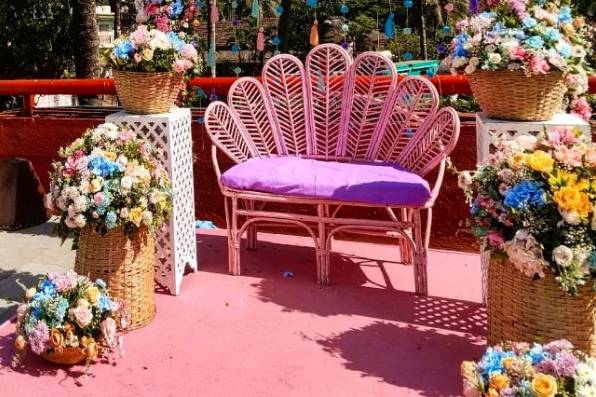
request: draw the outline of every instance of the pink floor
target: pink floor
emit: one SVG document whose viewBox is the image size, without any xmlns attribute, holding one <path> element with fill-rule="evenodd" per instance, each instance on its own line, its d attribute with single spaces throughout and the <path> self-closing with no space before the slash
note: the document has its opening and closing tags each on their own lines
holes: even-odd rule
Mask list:
<svg viewBox="0 0 596 397">
<path fill-rule="evenodd" d="M 126 355 L 114 364 L 100 363 L 93 366 L 91 377 L 81 377 L 81 367 L 65 369 L 47 365 L 35 356 L 29 356 L 27 369 L 11 370 L 8 366 L 12 352 L 13 324 L 0 325 L 0 396 L 61 396 L 72 395 L 93 396 L 460 396 L 459 364 L 463 359 L 478 358 L 484 343 L 485 312 L 480 303 L 479 256 L 441 251 L 431 251 L 429 270 L 429 298 L 413 295 L 412 269 L 391 263 L 396 248 L 390 246 L 359 243 L 337 242 L 335 249 L 345 255 L 335 255 L 332 264 L 332 287 L 320 288 L 315 285 L 314 253 L 307 239 L 262 235 L 259 251 L 243 253 L 245 275 L 240 277 L 227 276 L 226 238 L 220 230 L 198 235 L 200 271 L 185 277 L 180 297 L 157 294 L 158 314 L 153 323 L 126 336 Z M 284 277 L 283 272 L 292 272 L 294 277 Z"/>
</svg>

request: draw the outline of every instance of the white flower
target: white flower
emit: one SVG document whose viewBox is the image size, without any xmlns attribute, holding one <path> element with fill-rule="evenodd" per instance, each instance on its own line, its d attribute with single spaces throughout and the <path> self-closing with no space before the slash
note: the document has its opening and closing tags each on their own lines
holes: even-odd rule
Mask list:
<svg viewBox="0 0 596 397">
<path fill-rule="evenodd" d="M 75 205 L 71 204 L 70 204 L 67 209 L 67 210 L 69 217 L 74 218 L 79 212 L 78 210 L 77 212 Z"/>
<path fill-rule="evenodd" d="M 454 57 L 452 63 L 452 67 L 456 69 L 460 68 L 467 64 L 468 62 L 468 58 L 464 57 Z"/>
<path fill-rule="evenodd" d="M 149 196 L 149 201 L 151 204 L 155 204 L 157 203 L 159 199 L 159 195 L 156 191 L 152 191 Z"/>
<path fill-rule="evenodd" d="M 508 168 L 503 168 L 505 169 L 502 169 L 497 172 L 497 176 L 504 182 L 508 184 L 513 184 L 515 176 L 515 174 L 512 170 Z"/>
<path fill-rule="evenodd" d="M 56 199 L 56 205 L 60 210 L 65 211 L 67 207 L 66 206 L 66 199 L 62 196 L 61 196 Z"/>
<path fill-rule="evenodd" d="M 69 217 L 66 217 L 65 220 L 65 225 L 70 229 L 76 229 L 77 227 L 77 226 L 73 219 Z"/>
<path fill-rule="evenodd" d="M 143 222 L 145 225 L 150 226 L 153 220 L 153 214 L 149 211 L 144 211 L 142 216 Z"/>
<path fill-rule="evenodd" d="M 86 219 L 84 215 L 83 214 L 79 214 L 75 217 L 74 218 L 74 222 L 77 228 L 83 228 L 86 224 Z"/>
<path fill-rule="evenodd" d="M 149 32 L 150 41 L 149 39 L 149 48 L 156 49 L 167 50 L 171 48 L 171 44 L 166 35 L 166 34 L 156 29 L 152 29 Z"/>
<path fill-rule="evenodd" d="M 521 134 L 523 135 L 518 135 L 515 139 L 516 143 L 517 143 L 525 150 L 533 151 L 536 147 L 537 142 L 537 138 L 535 136 L 527 134 Z"/>
<path fill-rule="evenodd" d="M 584 385 L 577 388 L 577 396 L 580 397 L 596 397 L 596 385 Z"/>
<path fill-rule="evenodd" d="M 573 259 L 573 251 L 568 247 L 564 245 L 560 245 L 553 250 L 552 255 L 553 259 L 559 266 L 566 267 L 570 265 Z"/>
<path fill-rule="evenodd" d="M 469 187 L 472 183 L 473 180 L 471 175 L 469 171 L 464 171 L 459 173 L 458 178 L 458 185 L 461 189 L 465 189 Z"/>
<path fill-rule="evenodd" d="M 565 222 L 571 225 L 579 225 L 581 222 L 581 218 L 578 212 L 574 211 L 567 211 L 559 209 L 559 211 Z"/>
<path fill-rule="evenodd" d="M 86 197 L 84 196 L 79 196 L 78 198 L 74 200 L 73 204 L 76 211 L 79 212 L 84 212 L 87 208 L 88 202 Z"/>
<path fill-rule="evenodd" d="M 129 209 L 125 207 L 123 207 L 120 211 L 120 217 L 123 219 L 127 219 L 129 215 Z"/>
<path fill-rule="evenodd" d="M 480 63 L 480 59 L 477 57 L 471 57 L 469 61 L 470 66 L 471 65 L 478 66 Z"/>
<path fill-rule="evenodd" d="M 467 74 L 471 74 L 475 72 L 476 70 L 476 66 L 470 63 L 469 63 L 464 70 L 465 73 Z"/>
<path fill-rule="evenodd" d="M 502 59 L 502 56 L 498 53 L 490 53 L 488 59 L 489 63 L 496 65 L 501 63 Z"/>
<path fill-rule="evenodd" d="M 88 179 L 82 179 L 79 186 L 78 190 L 79 190 L 81 194 L 86 195 L 90 192 L 90 184 Z"/>
<path fill-rule="evenodd" d="M 129 176 L 123 176 L 121 180 L 121 187 L 125 190 L 129 190 L 132 188 L 133 182 L 133 178 Z"/>
<path fill-rule="evenodd" d="M 485 51 L 488 53 L 494 53 L 496 50 L 497 49 L 495 45 L 491 44 L 485 46 Z M 491 54 L 489 54 L 489 59 L 490 57 Z"/>
</svg>

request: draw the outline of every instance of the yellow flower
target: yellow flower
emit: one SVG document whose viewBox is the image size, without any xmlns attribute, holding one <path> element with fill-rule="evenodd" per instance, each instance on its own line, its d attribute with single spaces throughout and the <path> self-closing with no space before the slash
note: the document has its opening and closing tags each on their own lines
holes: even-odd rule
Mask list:
<svg viewBox="0 0 596 397">
<path fill-rule="evenodd" d="M 50 341 L 53 348 L 58 348 L 62 347 L 63 343 L 63 336 L 59 330 L 54 328 L 55 329 L 51 329 L 50 334 Z"/>
<path fill-rule="evenodd" d="M 90 181 L 90 188 L 91 192 L 97 192 L 101 190 L 103 186 L 103 179 L 101 178 L 96 178 Z"/>
<path fill-rule="evenodd" d="M 489 388 L 486 394 L 487 397 L 499 397 L 499 392 L 493 388 Z"/>
<path fill-rule="evenodd" d="M 159 194 L 158 203 L 160 207 L 161 208 L 165 208 L 167 205 L 167 195 L 164 193 L 162 192 Z"/>
<path fill-rule="evenodd" d="M 577 175 L 573 173 L 563 170 L 557 170 L 549 176 L 548 181 L 553 191 L 561 187 L 566 186 L 573 186 L 577 181 Z"/>
<path fill-rule="evenodd" d="M 547 375 L 539 373 L 533 378 L 532 383 L 532 389 L 537 397 L 554 397 L 557 392 L 557 384 L 555 378 L 550 375 Z"/>
<path fill-rule="evenodd" d="M 98 288 L 94 286 L 87 288 L 87 296 L 92 305 L 93 304 L 97 303 L 98 299 L 100 293 Z"/>
<path fill-rule="evenodd" d="M 470 361 L 463 361 L 460 367 L 461 375 L 464 379 L 476 379 L 477 377 L 476 365 L 474 362 Z"/>
<path fill-rule="evenodd" d="M 513 169 L 519 169 L 523 167 L 525 165 L 528 155 L 522 152 L 514 152 L 511 158 L 511 164 L 510 164 Z"/>
<path fill-rule="evenodd" d="M 589 197 L 586 193 L 582 192 L 575 186 L 564 186 L 554 193 L 553 198 L 554 200 L 562 210 L 569 211 L 575 211 L 583 218 L 587 217 L 592 210 L 592 206 L 590 202 Z"/>
<path fill-rule="evenodd" d="M 109 151 L 105 151 L 103 154 L 107 159 L 111 161 L 115 161 L 117 157 L 117 154 L 115 152 Z"/>
<path fill-rule="evenodd" d="M 581 191 L 587 191 L 590 187 L 590 181 L 586 179 L 580 179 L 575 185 L 576 188 Z"/>
<path fill-rule="evenodd" d="M 490 375 L 489 383 L 490 387 L 495 389 L 498 391 L 505 388 L 509 387 L 510 382 L 508 376 L 503 374 L 495 374 L 491 376 Z"/>
<path fill-rule="evenodd" d="M 538 172 L 548 173 L 552 171 L 554 163 L 554 161 L 551 155 L 543 151 L 538 150 L 528 156 L 527 161 L 529 167 Z"/>
<path fill-rule="evenodd" d="M 139 225 L 142 220 L 143 210 L 139 207 L 135 207 L 137 208 L 133 208 L 130 212 L 130 217 L 133 223 L 134 223 L 137 225 Z"/>
</svg>

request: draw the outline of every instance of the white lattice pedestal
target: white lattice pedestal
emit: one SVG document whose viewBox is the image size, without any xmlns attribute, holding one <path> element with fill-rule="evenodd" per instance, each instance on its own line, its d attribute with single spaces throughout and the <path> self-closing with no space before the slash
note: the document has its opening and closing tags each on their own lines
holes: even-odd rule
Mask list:
<svg viewBox="0 0 596 397">
<path fill-rule="evenodd" d="M 495 138 L 504 134 L 510 137 L 515 137 L 521 135 L 535 135 L 547 129 L 559 126 L 569 126 L 578 128 L 583 132 L 583 136 L 586 141 L 591 141 L 591 129 L 589 124 L 579 117 L 571 114 L 560 113 L 555 115 L 552 120 L 546 121 L 526 122 L 491 119 L 487 117 L 482 113 L 476 113 L 477 162 L 479 164 L 483 164 L 487 162 L 489 155 L 494 149 L 492 145 Z M 482 298 L 484 303 L 486 303 L 487 286 L 488 276 L 488 267 L 490 259 L 490 253 L 484 249 L 486 244 L 484 241 L 481 245 Z"/>
<path fill-rule="evenodd" d="M 115 113 L 106 117 L 106 121 L 125 126 L 129 128 L 143 138 L 162 149 L 163 155 L 162 162 L 167 169 L 173 185 L 173 210 L 169 221 L 161 227 L 156 236 L 157 247 L 156 270 L 156 282 L 162 287 L 168 289 L 171 294 L 179 295 L 181 282 L 187 265 L 193 270 L 197 270 L 196 238 L 194 220 L 194 191 L 192 141 L 191 128 L 191 114 L 189 108 L 175 108 L 169 113 L 146 115 L 135 115 L 124 112 Z"/>
</svg>

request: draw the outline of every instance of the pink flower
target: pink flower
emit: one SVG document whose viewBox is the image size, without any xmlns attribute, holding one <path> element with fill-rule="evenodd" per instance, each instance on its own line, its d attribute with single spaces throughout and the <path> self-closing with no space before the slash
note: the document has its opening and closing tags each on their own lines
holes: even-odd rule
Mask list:
<svg viewBox="0 0 596 397">
<path fill-rule="evenodd" d="M 561 143 L 568 145 L 572 145 L 576 143 L 577 142 L 577 138 L 575 133 L 573 127 L 562 127 L 558 129 L 561 137 Z"/>
<path fill-rule="evenodd" d="M 544 60 L 544 58 L 535 55 L 530 58 L 529 65 L 530 71 L 534 73 L 541 73 L 546 74 L 550 69 L 548 62 Z"/>
<path fill-rule="evenodd" d="M 99 206 L 105 202 L 105 195 L 103 192 L 99 192 L 94 195 L 94 201 L 95 205 Z"/>
<path fill-rule="evenodd" d="M 571 104 L 571 108 L 572 112 L 576 114 L 580 117 L 586 121 L 590 120 L 592 113 L 592 109 L 585 97 L 580 97 L 572 100 Z"/>
<path fill-rule="evenodd" d="M 446 11 L 446 12 L 450 13 L 454 11 L 454 4 L 452 3 L 447 3 L 444 7 L 444 8 Z"/>
<path fill-rule="evenodd" d="M 87 169 L 88 159 L 84 152 L 78 149 L 74 154 L 68 157 L 65 163 L 65 167 L 63 171 L 63 176 L 73 176 L 77 174 L 77 172 L 81 172 L 86 169 Z"/>
<path fill-rule="evenodd" d="M 586 163 L 591 167 L 596 167 L 596 148 L 589 148 L 586 152 L 585 157 Z"/>
<path fill-rule="evenodd" d="M 156 25 L 157 29 L 163 32 L 167 32 L 170 30 L 169 23 L 167 16 L 163 15 L 160 15 L 160 16 L 156 18 Z"/>
<path fill-rule="evenodd" d="M 142 45 L 148 42 L 149 38 L 149 35 L 147 27 L 143 25 L 139 25 L 135 31 L 131 33 L 130 38 L 130 39 L 136 47 L 137 46 Z"/>
<path fill-rule="evenodd" d="M 145 8 L 145 13 L 147 16 L 151 16 L 157 14 L 159 10 L 159 8 L 154 4 L 148 4 Z"/>
<path fill-rule="evenodd" d="M 64 274 L 59 274 L 55 272 L 49 273 L 48 277 L 56 286 L 57 292 L 64 292 L 69 290 L 73 288 L 77 285 L 77 273 L 69 271 Z"/>
<path fill-rule="evenodd" d="M 118 137 L 118 141 L 119 140 L 122 142 L 126 142 L 131 139 L 135 136 L 134 132 L 133 132 L 129 130 L 125 130 L 121 131 Z"/>
<path fill-rule="evenodd" d="M 565 164 L 572 166 L 581 166 L 582 162 L 582 152 L 574 148 L 569 148 L 565 146 L 561 146 L 556 149 L 554 153 L 554 157 L 559 161 Z"/>
<path fill-rule="evenodd" d="M 197 51 L 194 46 L 190 44 L 187 44 L 183 47 L 182 52 L 182 56 L 186 59 L 196 62 L 198 56 Z"/>
<path fill-rule="evenodd" d="M 84 328 L 92 322 L 93 316 L 92 312 L 87 308 L 83 306 L 78 306 L 80 307 L 75 308 L 73 312 L 76 322 L 79 327 Z"/>
<path fill-rule="evenodd" d="M 175 62 L 173 66 L 174 70 L 178 73 L 183 73 L 187 71 L 188 69 L 192 68 L 192 62 L 186 59 L 182 59 L 175 61 Z"/>
<path fill-rule="evenodd" d="M 525 59 L 527 55 L 527 51 L 523 47 L 519 46 L 511 49 L 510 54 L 511 58 L 515 60 L 523 60 Z"/>
<path fill-rule="evenodd" d="M 489 244 L 491 247 L 500 249 L 502 248 L 504 243 L 504 238 L 498 231 L 492 230 L 487 234 L 487 239 Z"/>
<path fill-rule="evenodd" d="M 114 319 L 109 317 L 101 322 L 100 327 L 101 331 L 106 343 L 111 347 L 115 347 L 117 343 L 116 336 L 116 323 Z"/>
</svg>

